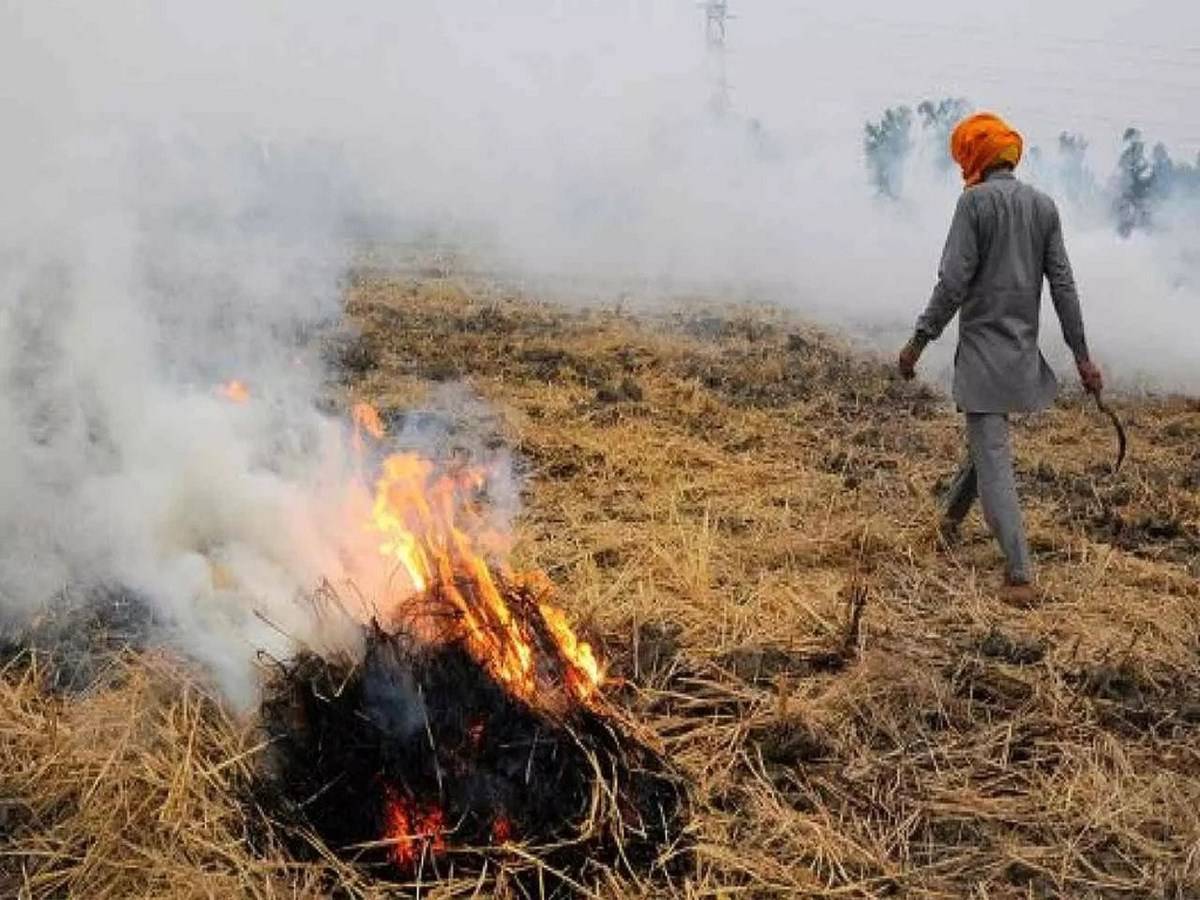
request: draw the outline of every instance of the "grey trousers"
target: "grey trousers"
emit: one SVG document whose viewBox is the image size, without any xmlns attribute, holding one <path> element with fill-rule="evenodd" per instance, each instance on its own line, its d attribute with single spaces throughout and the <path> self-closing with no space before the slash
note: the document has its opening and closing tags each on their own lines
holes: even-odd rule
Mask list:
<svg viewBox="0 0 1200 900">
<path fill-rule="evenodd" d="M 1032 581 L 1032 566 L 1016 489 L 1007 415 L 999 414 L 966 413 L 966 421 L 969 455 L 952 482 L 946 502 L 945 517 L 956 524 L 964 519 L 976 499 L 980 500 L 984 516 L 990 530 L 999 543 L 1006 558 L 1009 579 L 1019 584 Z"/>
</svg>

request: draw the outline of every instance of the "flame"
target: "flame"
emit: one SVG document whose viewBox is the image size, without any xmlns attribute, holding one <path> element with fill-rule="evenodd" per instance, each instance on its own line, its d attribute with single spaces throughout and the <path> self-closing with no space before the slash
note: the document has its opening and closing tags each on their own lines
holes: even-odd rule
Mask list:
<svg viewBox="0 0 1200 900">
<path fill-rule="evenodd" d="M 562 610 L 548 604 L 541 604 L 540 609 L 547 625 L 565 656 L 573 663 L 573 669 L 568 672 L 568 679 L 574 682 L 573 686 L 578 694 L 587 697 L 603 680 L 603 671 L 590 644 L 578 638 Z"/>
<path fill-rule="evenodd" d="M 426 850 L 433 855 L 444 853 L 446 849 L 444 813 L 437 805 L 421 808 L 392 794 L 388 799 L 385 812 L 386 824 L 384 840 L 392 842 L 391 851 L 392 860 L 398 866 L 405 869 L 413 869 Z"/>
<path fill-rule="evenodd" d="M 377 551 L 387 567 L 388 585 L 377 606 L 384 627 L 404 625 L 426 640 L 461 641 L 470 654 L 514 695 L 530 702 L 540 698 L 547 640 L 561 665 L 566 689 L 577 699 L 587 700 L 603 682 L 604 672 L 590 644 L 579 638 L 561 611 L 543 599 L 550 594 L 550 581 L 540 572 L 515 573 L 504 562 L 510 544 L 506 536 L 489 525 L 482 509 L 481 496 L 489 481 L 487 470 L 477 467 L 440 468 L 431 460 L 413 453 L 396 453 L 383 459 L 366 528 L 377 540 Z M 353 411 L 355 426 L 374 435 L 383 433 L 377 413 L 364 403 Z M 512 603 L 523 605 L 515 612 Z"/>
<path fill-rule="evenodd" d="M 512 837 L 512 824 L 510 819 L 501 814 L 493 821 L 491 830 L 493 844 L 499 845 L 504 844 L 510 841 Z"/>
<path fill-rule="evenodd" d="M 352 421 L 358 430 L 366 432 L 376 439 L 381 439 L 384 435 L 385 429 L 378 411 L 370 403 L 361 402 L 353 405 L 351 412 Z"/>
<path fill-rule="evenodd" d="M 383 438 L 385 430 L 382 420 L 377 410 L 368 403 L 360 402 L 353 405 L 351 409 L 351 418 L 354 428 L 352 439 L 353 449 L 361 464 L 365 451 L 365 435 L 378 440 Z"/>
<path fill-rule="evenodd" d="M 218 393 L 223 397 L 231 402 L 240 405 L 246 404 L 250 398 L 250 392 L 247 386 L 241 380 L 233 379 L 223 384 L 218 387 Z"/>
</svg>

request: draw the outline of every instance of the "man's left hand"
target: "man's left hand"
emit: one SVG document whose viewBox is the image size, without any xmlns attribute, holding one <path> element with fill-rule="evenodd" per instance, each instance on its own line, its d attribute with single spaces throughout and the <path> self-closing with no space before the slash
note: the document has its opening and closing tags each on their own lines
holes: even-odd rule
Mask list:
<svg viewBox="0 0 1200 900">
<path fill-rule="evenodd" d="M 914 338 L 905 345 L 900 352 L 898 364 L 900 374 L 906 381 L 915 378 L 915 367 L 925 346 L 920 341 Z"/>
<path fill-rule="evenodd" d="M 1077 362 L 1078 371 L 1085 390 L 1092 394 L 1099 394 L 1103 389 L 1103 379 L 1101 371 L 1097 365 L 1089 359 L 1086 358 Z"/>
</svg>

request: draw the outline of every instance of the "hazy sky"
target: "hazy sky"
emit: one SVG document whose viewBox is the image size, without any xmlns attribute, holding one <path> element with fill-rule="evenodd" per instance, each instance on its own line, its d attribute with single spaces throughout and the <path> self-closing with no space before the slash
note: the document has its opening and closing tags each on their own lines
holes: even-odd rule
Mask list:
<svg viewBox="0 0 1200 900">
<path fill-rule="evenodd" d="M 788 100 L 770 87 L 774 73 L 785 76 L 793 97 L 807 96 L 862 113 L 911 97 L 958 95 L 1006 112 L 1037 140 L 1047 141 L 1064 128 L 1091 134 L 1096 143 L 1133 123 L 1193 156 L 1200 148 L 1200 118 L 1193 114 L 1200 91 L 1200 4 L 1179 0 L 1148 2 L 1114 0 L 1098 3 L 1057 0 L 1003 3 L 990 10 L 956 3 L 921 0 L 901 4 L 851 1 L 834 3 L 733 0 L 741 18 L 729 24 L 739 100 L 751 106 L 761 97 L 773 107 Z"/>
<path fill-rule="evenodd" d="M 926 294 L 957 185 L 916 172 L 904 207 L 883 214 L 872 204 L 862 158 L 862 124 L 891 105 L 956 95 L 1008 115 L 1032 143 L 1051 149 L 1061 130 L 1081 131 L 1091 142 L 1090 161 L 1101 182 L 1109 178 L 1123 128 L 1133 123 L 1189 160 L 1200 150 L 1200 4 L 1185 2 L 1011 2 L 989 11 L 938 0 L 893 3 L 730 0 L 727 66 L 735 115 L 719 128 L 704 114 L 713 74 L 703 41 L 704 13 L 693 0 L 446 0 L 434 4 L 377 0 L 331 4 L 323 0 L 46 2 L 0 0 L 0 82 L 7 128 L 0 154 L 0 189 L 28 213 L 49 215 L 107 191 L 111 202 L 146 196 L 151 187 L 130 152 L 161 160 L 152 190 L 162 203 L 240 202 L 249 190 L 268 205 L 305 211 L 295 227 L 321 233 L 318 211 L 332 218 L 363 209 L 412 223 L 447 222 L 519 265 L 586 277 L 672 277 L 725 289 L 740 282 L 786 285 L 784 300 L 815 313 L 819 307 L 852 310 L 859 321 L 900 327 Z M 1126 338 L 1122 317 L 1131 290 L 1163 300 L 1163 316 L 1192 303 L 1197 268 L 1184 227 L 1151 248 L 1114 243 L 1067 209 L 1071 246 L 1079 245 L 1081 278 L 1101 337 Z M 265 184 L 228 154 L 250 144 L 276 163 Z M 745 123 L 759 121 L 774 155 L 768 163 L 747 144 Z M 22 221 L 10 213 L 0 229 Z"/>
<path fill-rule="evenodd" d="M 373 85 L 382 100 L 420 87 L 392 80 L 413 73 L 405 59 L 429 62 L 424 90 L 469 74 L 474 65 L 492 68 L 494 78 L 536 77 L 537 58 L 573 61 L 578 69 L 608 67 L 633 79 L 692 75 L 701 48 L 702 12 L 689 0 L 479 0 L 319 3 L 311 0 L 195 3 L 113 0 L 103 3 L 51 3 L 4 0 L 0 5 L 0 69 L 5 103 L 51 105 L 59 118 L 87 117 L 168 89 L 214 108 L 224 99 L 234 109 L 305 101 L 315 116 L 345 104 L 371 106 L 378 100 L 359 92 Z M 1131 120 L 1193 153 L 1200 149 L 1200 121 L 1192 114 L 1200 81 L 1200 4 L 1181 1 L 1011 2 L 989 11 L 938 0 L 818 3 L 801 0 L 731 0 L 730 69 L 739 105 L 785 124 L 798 114 L 833 108 L 855 121 L 882 106 L 916 96 L 956 94 L 1007 110 L 1036 135 L 1068 127 L 1092 133 L 1116 132 Z"/>
</svg>

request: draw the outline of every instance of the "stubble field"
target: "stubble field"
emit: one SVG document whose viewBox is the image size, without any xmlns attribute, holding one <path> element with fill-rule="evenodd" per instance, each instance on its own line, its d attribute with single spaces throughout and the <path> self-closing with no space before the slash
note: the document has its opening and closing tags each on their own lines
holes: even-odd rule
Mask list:
<svg viewBox="0 0 1200 900">
<path fill-rule="evenodd" d="M 659 882 L 598 881 L 601 896 L 1200 897 L 1200 400 L 1126 397 L 1116 404 L 1130 427 L 1131 459 L 1115 476 L 1110 427 L 1077 395 L 1015 425 L 1020 483 L 1044 600 L 1032 609 L 1011 609 L 996 597 L 1001 561 L 976 512 L 957 547 L 938 546 L 936 496 L 962 456 L 961 426 L 946 398 L 774 310 L 682 304 L 676 311 L 569 307 L 467 279 L 363 275 L 348 288 L 347 311 L 357 329 L 330 342 L 343 376 L 336 402 L 370 401 L 386 415 L 425 408 L 456 421 L 471 440 L 509 449 L 524 480 L 516 557 L 549 573 L 564 609 L 605 647 L 612 700 L 643 725 L 692 787 L 695 870 Z M 0 691 L 0 892 L 7 896 L 327 896 L 379 896 L 411 890 L 380 884 L 332 859 L 296 861 L 246 796 L 262 744 L 253 723 L 228 716 L 187 668 L 154 651 L 112 655 L 86 691 L 52 691 L 53 661 L 12 646 Z M 484 895 L 512 890 L 490 882 L 422 885 L 421 896 Z"/>
</svg>

